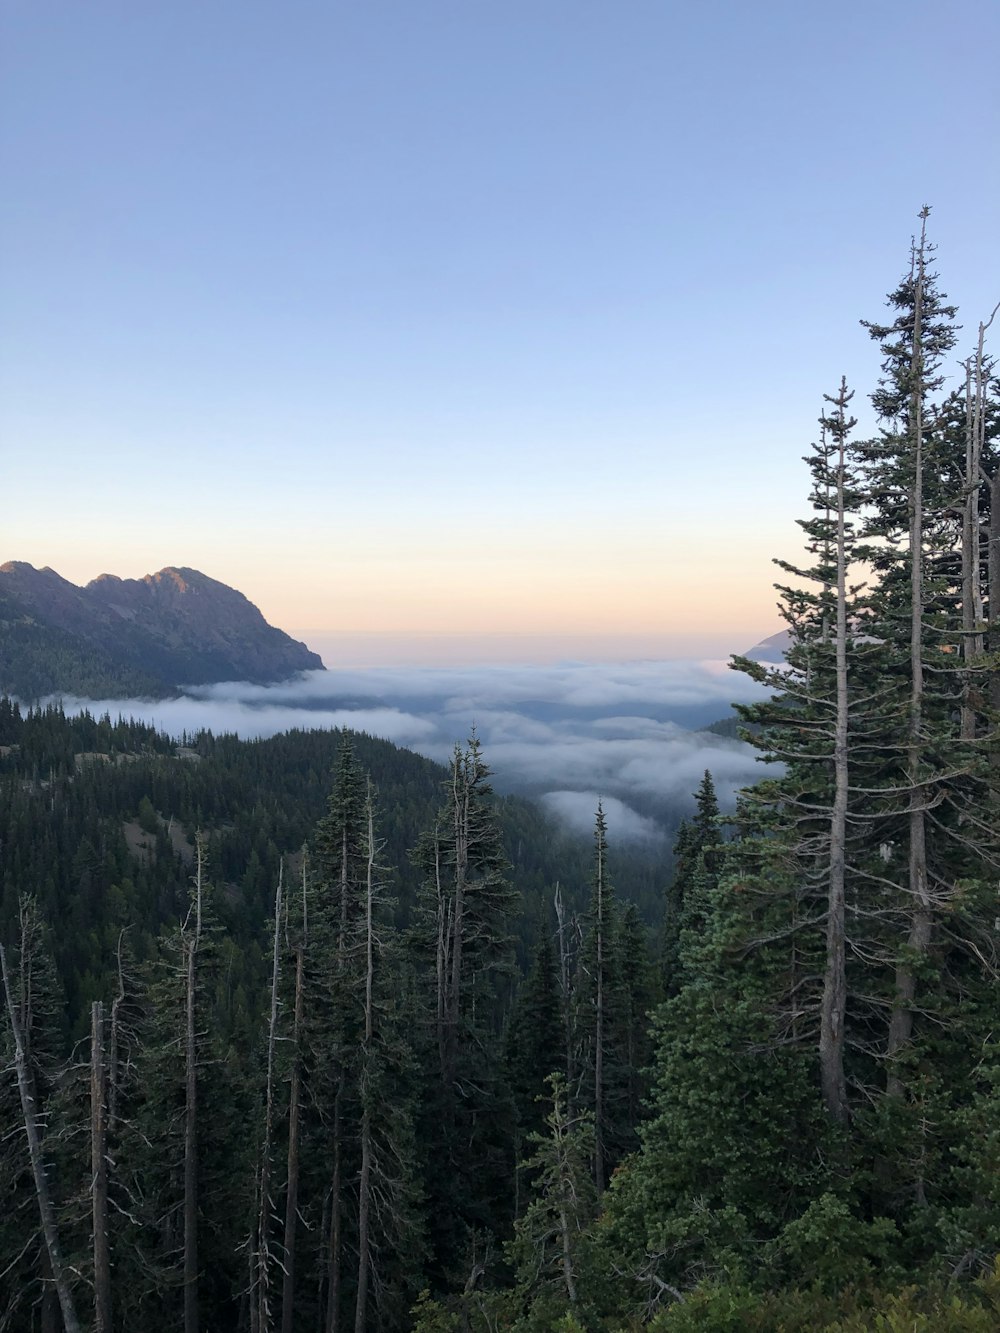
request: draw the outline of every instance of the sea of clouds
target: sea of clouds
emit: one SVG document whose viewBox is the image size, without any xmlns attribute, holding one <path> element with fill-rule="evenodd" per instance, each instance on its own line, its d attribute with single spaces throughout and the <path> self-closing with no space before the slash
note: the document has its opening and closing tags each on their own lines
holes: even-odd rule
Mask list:
<svg viewBox="0 0 1000 1333">
<path fill-rule="evenodd" d="M 616 839 L 636 841 L 660 840 L 687 807 L 705 769 L 711 769 L 723 806 L 731 806 L 736 790 L 762 776 L 751 746 L 695 729 L 729 714 L 731 704 L 761 698 L 761 688 L 722 661 L 673 661 L 614 664 L 574 663 L 552 666 L 339 669 L 309 672 L 282 683 L 264 686 L 235 681 L 188 688 L 179 698 L 164 701 L 63 699 L 66 710 L 140 718 L 176 737 L 204 730 L 261 738 L 293 728 L 350 728 L 381 737 L 441 762 L 476 728 L 498 790 L 533 795 L 570 828 L 591 829 L 597 801 L 602 800 Z"/>
</svg>

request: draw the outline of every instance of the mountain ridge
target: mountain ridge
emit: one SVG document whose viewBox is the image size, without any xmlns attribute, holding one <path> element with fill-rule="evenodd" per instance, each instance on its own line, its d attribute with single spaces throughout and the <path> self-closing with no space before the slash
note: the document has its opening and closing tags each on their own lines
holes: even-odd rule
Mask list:
<svg viewBox="0 0 1000 1333">
<path fill-rule="evenodd" d="M 12 560 L 0 565 L 0 689 L 29 701 L 60 692 L 96 697 L 131 693 L 155 698 L 177 693 L 183 686 L 238 679 L 264 684 L 288 678 L 304 670 L 324 669 L 322 658 L 265 620 L 261 612 L 243 593 L 188 566 L 169 566 L 136 580 L 103 573 L 81 588 L 47 565 L 39 570 L 27 562 Z"/>
</svg>

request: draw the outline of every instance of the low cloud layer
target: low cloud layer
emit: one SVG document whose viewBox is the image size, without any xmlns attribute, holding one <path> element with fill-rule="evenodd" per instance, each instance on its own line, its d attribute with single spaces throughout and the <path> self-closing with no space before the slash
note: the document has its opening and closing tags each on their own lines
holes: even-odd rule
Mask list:
<svg viewBox="0 0 1000 1333">
<path fill-rule="evenodd" d="M 260 738 L 293 728 L 351 728 L 379 736 L 443 762 L 475 726 L 499 790 L 534 794 L 569 827 L 590 828 L 598 799 L 603 799 L 612 836 L 624 841 L 661 838 L 681 809 L 686 809 L 706 767 L 712 771 L 723 804 L 731 805 L 735 791 L 761 775 L 752 750 L 741 743 L 689 729 L 728 714 L 731 702 L 761 698 L 761 688 L 720 662 L 669 661 L 607 665 L 587 663 L 552 667 L 509 667 L 311 672 L 272 687 L 233 682 L 194 687 L 175 701 L 63 700 L 66 710 L 139 717 L 176 736 L 205 729 Z"/>
<path fill-rule="evenodd" d="M 623 802 L 614 797 L 602 796 L 596 792 L 562 790 L 545 793 L 541 799 L 544 807 L 571 830 L 584 834 L 593 832 L 596 812 L 599 801 L 615 840 L 622 842 L 661 843 L 664 839 L 664 829 L 655 820 L 639 815 Z"/>
</svg>

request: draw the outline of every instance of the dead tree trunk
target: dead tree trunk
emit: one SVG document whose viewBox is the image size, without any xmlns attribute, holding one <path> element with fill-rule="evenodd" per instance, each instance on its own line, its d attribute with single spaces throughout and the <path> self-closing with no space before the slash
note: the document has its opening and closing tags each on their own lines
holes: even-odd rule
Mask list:
<svg viewBox="0 0 1000 1333">
<path fill-rule="evenodd" d="M 594 1130 L 595 1152 L 595 1184 L 599 1195 L 603 1192 L 605 1184 L 604 1138 L 604 1070 L 605 1038 L 605 934 L 606 900 L 604 818 L 600 803 L 597 812 L 595 883 L 596 909 L 595 931 L 596 935 L 596 1006 L 594 1036 Z"/>
<path fill-rule="evenodd" d="M 338 1052 L 338 1084 L 334 1099 L 332 1132 L 333 1136 L 332 1152 L 333 1160 L 330 1207 L 331 1217 L 330 1247 L 328 1258 L 329 1281 L 326 1320 L 326 1333 L 335 1333 L 339 1326 L 343 1238 L 342 1164 L 343 1150 L 343 1052 Z M 346 966 L 350 884 L 350 830 L 345 819 L 341 832 L 339 925 L 336 960 L 336 973 L 339 992 L 342 988 Z"/>
<path fill-rule="evenodd" d="M 572 1027 L 572 1001 L 570 971 L 570 950 L 567 938 L 567 924 L 565 918 L 565 910 L 560 885 L 557 881 L 554 892 L 554 909 L 556 913 L 560 971 L 560 983 L 564 1040 L 564 1058 L 567 1089 L 571 1089 L 573 1085 Z"/>
<path fill-rule="evenodd" d="M 254 1333 L 269 1333 L 271 1325 L 270 1291 L 271 1279 L 270 1229 L 271 1221 L 271 1159 L 274 1112 L 274 1066 L 277 1035 L 278 1005 L 278 989 L 280 978 L 280 932 L 283 880 L 283 860 L 280 864 L 275 899 L 271 992 L 267 1051 L 263 1139 L 261 1147 L 258 1211 L 253 1286 L 251 1297 L 251 1323 Z"/>
<path fill-rule="evenodd" d="M 204 838 L 199 831 L 196 840 L 196 862 L 194 914 L 193 930 L 186 924 L 182 934 L 185 961 L 186 984 L 185 1078 L 184 1157 L 183 1256 L 183 1311 L 184 1333 L 198 1333 L 199 1323 L 198 1278 L 198 1148 L 196 1003 L 197 995 L 197 955 L 201 940 L 203 883 L 205 856 Z"/>
<path fill-rule="evenodd" d="M 27 1058 L 21 1024 L 13 998 L 4 950 L 0 945 L 0 963 L 6 1003 L 15 1049 L 15 1069 L 46 1253 L 63 1318 L 65 1333 L 81 1333 L 59 1240 L 54 1206 L 50 1194 L 42 1152 L 41 1133 L 38 1117 L 38 1106 L 31 1069 Z"/>
<path fill-rule="evenodd" d="M 121 1011 L 125 998 L 125 985 L 122 959 L 123 929 L 119 935 L 117 950 L 117 969 L 119 986 L 118 993 L 112 1003 L 110 1019 L 109 1049 L 107 1067 L 107 1134 L 114 1134 L 117 1124 L 120 1078 Z"/>
<path fill-rule="evenodd" d="M 107 1131 L 107 1086 L 104 1044 L 104 1005 L 96 1001 L 92 1006 L 91 1058 L 91 1147 L 95 1333 L 112 1333 L 112 1299 L 108 1212 Z"/>
<path fill-rule="evenodd" d="M 307 879 L 307 860 L 303 854 L 302 879 L 302 918 L 299 936 L 295 951 L 295 980 L 292 1052 L 288 1121 L 287 1180 L 283 1244 L 284 1250 L 284 1268 L 282 1294 L 282 1333 L 292 1333 L 294 1313 L 296 1234 L 298 1204 L 301 1083 L 301 1049 L 304 997 L 304 978 L 305 956 L 308 940 Z"/>
<path fill-rule="evenodd" d="M 357 1297 L 355 1315 L 355 1333 L 363 1333 L 366 1326 L 369 1278 L 371 1260 L 370 1245 L 371 1176 L 372 1160 L 372 1107 L 371 1069 L 374 1026 L 373 985 L 374 981 L 374 922 L 375 862 L 376 848 L 372 791 L 369 783 L 365 809 L 367 854 L 366 861 L 365 923 L 365 943 L 366 959 L 361 1096 L 362 1100 L 361 1157 L 358 1210 L 358 1254 Z"/>
</svg>

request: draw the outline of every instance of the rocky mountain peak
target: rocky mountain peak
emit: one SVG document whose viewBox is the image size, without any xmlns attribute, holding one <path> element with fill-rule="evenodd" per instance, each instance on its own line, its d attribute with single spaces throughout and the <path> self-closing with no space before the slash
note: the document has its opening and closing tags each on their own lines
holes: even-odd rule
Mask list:
<svg viewBox="0 0 1000 1333">
<path fill-rule="evenodd" d="M 108 664 L 111 673 L 160 682 L 161 690 L 170 691 L 186 684 L 200 684 L 237 679 L 265 683 L 287 678 L 299 671 L 323 668 L 320 656 L 268 623 L 255 605 L 240 592 L 190 567 L 169 567 L 135 580 L 104 573 L 81 588 L 49 569 L 37 570 L 25 562 L 11 561 L 0 567 L 0 595 L 32 624 L 59 636 L 59 657 L 74 655 L 66 645 L 67 635 L 88 663 Z M 4 688 L 4 655 L 17 651 L 9 632 L 8 643 L 0 647 L 0 688 Z M 16 627 L 18 621 L 8 613 L 7 620 Z"/>
</svg>

